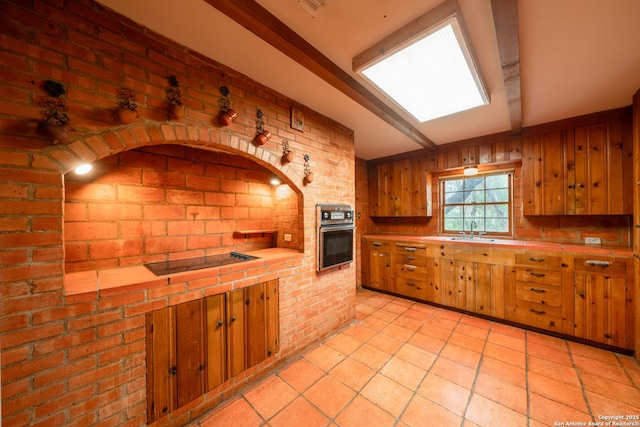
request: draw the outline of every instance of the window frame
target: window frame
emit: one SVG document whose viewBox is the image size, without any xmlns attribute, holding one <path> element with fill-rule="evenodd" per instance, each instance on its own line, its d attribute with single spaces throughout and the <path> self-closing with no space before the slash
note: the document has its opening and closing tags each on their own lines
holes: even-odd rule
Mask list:
<svg viewBox="0 0 640 427">
<path fill-rule="evenodd" d="M 473 230 L 476 231 L 482 231 L 484 235 L 500 237 L 514 237 L 514 219 L 515 211 L 514 192 L 515 168 L 509 168 L 507 169 L 497 169 L 484 171 L 474 175 L 468 176 L 461 174 L 456 174 L 441 176 L 438 177 L 440 206 L 439 210 L 440 214 L 440 221 L 439 228 L 440 234 L 447 235 L 453 235 L 470 231 L 466 226 L 466 222 L 463 215 L 463 230 L 447 230 L 445 227 L 445 209 L 450 206 L 467 206 L 475 205 L 473 203 L 449 204 L 444 203 L 446 199 L 445 184 L 447 181 L 458 180 L 468 180 L 495 175 L 507 175 L 508 189 L 508 202 L 499 202 L 499 204 L 508 203 L 508 231 L 504 232 L 498 232 L 494 231 L 486 232 L 483 230 Z M 486 202 L 477 204 L 477 205 L 488 206 L 495 204 Z"/>
</svg>

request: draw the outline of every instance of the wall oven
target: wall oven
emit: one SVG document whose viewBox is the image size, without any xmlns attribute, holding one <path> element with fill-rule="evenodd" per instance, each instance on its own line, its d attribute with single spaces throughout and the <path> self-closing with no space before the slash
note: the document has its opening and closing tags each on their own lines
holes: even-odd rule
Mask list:
<svg viewBox="0 0 640 427">
<path fill-rule="evenodd" d="M 353 261 L 353 249 L 355 229 L 354 220 L 354 211 L 349 205 L 338 205 L 318 204 L 317 209 L 318 233 L 318 271 L 322 271 L 343 265 Z"/>
</svg>

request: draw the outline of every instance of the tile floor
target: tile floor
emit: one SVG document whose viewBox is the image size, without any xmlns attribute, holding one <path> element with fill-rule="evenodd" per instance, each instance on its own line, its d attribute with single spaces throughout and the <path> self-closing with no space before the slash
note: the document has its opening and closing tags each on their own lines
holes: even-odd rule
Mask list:
<svg viewBox="0 0 640 427">
<path fill-rule="evenodd" d="M 357 320 L 244 392 L 202 417 L 192 427 L 235 426 L 359 426 L 520 426 L 567 425 L 571 422 L 603 421 L 599 416 L 621 415 L 640 416 L 640 366 L 630 357 L 406 300 L 362 289 L 357 294 Z"/>
</svg>

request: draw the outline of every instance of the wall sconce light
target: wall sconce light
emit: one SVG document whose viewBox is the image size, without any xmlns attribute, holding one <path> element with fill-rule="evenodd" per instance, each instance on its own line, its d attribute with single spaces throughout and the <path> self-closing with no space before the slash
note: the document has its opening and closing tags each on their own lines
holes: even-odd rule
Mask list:
<svg viewBox="0 0 640 427">
<path fill-rule="evenodd" d="M 276 186 L 281 184 L 281 181 L 276 177 L 272 177 L 270 181 L 270 183 L 272 186 Z"/>
<path fill-rule="evenodd" d="M 478 167 L 476 166 L 465 166 L 464 169 L 463 174 L 466 176 L 472 176 L 478 174 Z"/>
<path fill-rule="evenodd" d="M 78 175 L 84 175 L 88 173 L 92 170 L 92 165 L 90 164 L 83 164 L 75 168 L 75 173 Z"/>
</svg>

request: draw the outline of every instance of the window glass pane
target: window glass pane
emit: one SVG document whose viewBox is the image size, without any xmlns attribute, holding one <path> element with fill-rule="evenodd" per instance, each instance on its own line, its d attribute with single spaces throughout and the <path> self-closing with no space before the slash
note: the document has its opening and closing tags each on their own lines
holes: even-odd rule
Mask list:
<svg viewBox="0 0 640 427">
<path fill-rule="evenodd" d="M 508 175 L 491 175 L 486 177 L 486 189 L 507 188 L 508 186 Z"/>
<path fill-rule="evenodd" d="M 485 206 L 483 205 L 473 205 L 471 206 L 465 206 L 464 209 L 464 214 L 465 218 L 474 219 L 480 218 L 484 218 L 485 214 Z"/>
<path fill-rule="evenodd" d="M 486 190 L 486 198 L 487 202 L 508 202 L 509 198 L 509 190 L 506 188 L 502 189 Z"/>
<path fill-rule="evenodd" d="M 463 221 L 461 218 L 453 219 L 449 219 L 447 218 L 444 225 L 446 230 L 455 231 L 463 231 Z"/>
<path fill-rule="evenodd" d="M 448 218 L 462 218 L 463 215 L 463 211 L 462 206 L 447 206 L 445 209 L 445 217 Z"/>
<path fill-rule="evenodd" d="M 453 192 L 451 193 L 447 193 L 446 196 L 445 203 L 448 204 L 460 204 L 464 202 L 464 193 L 460 192 Z"/>
<path fill-rule="evenodd" d="M 508 218 L 508 204 L 500 204 L 496 205 L 487 205 L 486 208 L 486 215 L 489 217 L 504 218 Z"/>
<path fill-rule="evenodd" d="M 464 203 L 484 203 L 485 201 L 485 192 L 483 191 L 466 191 L 464 194 Z"/>
<path fill-rule="evenodd" d="M 508 232 L 508 223 L 509 225 L 508 219 L 504 218 L 491 218 L 487 217 L 485 222 L 486 226 L 486 232 Z"/>
<path fill-rule="evenodd" d="M 484 189 L 484 177 L 479 177 L 475 178 L 464 179 L 465 185 L 465 189 L 468 190 L 480 190 Z"/>
<path fill-rule="evenodd" d="M 445 181 L 445 191 L 447 192 L 462 191 L 463 189 L 463 185 L 464 181 L 462 180 L 448 180 L 450 181 Z"/>
</svg>

